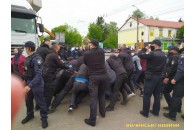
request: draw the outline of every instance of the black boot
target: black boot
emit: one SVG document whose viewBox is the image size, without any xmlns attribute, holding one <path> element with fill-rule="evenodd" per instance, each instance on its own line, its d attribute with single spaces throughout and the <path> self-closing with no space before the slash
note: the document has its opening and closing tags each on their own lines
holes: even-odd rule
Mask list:
<svg viewBox="0 0 196 130">
<path fill-rule="evenodd" d="M 26 116 L 22 121 L 21 123 L 24 124 L 28 122 L 35 117 L 33 116 Z"/>
<path fill-rule="evenodd" d="M 94 127 L 96 125 L 95 122 L 94 122 L 89 119 L 85 119 L 84 122 L 89 125 Z"/>
<path fill-rule="evenodd" d="M 150 109 L 150 113 L 151 113 L 156 116 L 158 116 L 160 115 L 153 112 L 155 111 L 151 110 Z"/>
<path fill-rule="evenodd" d="M 47 121 L 42 121 L 42 128 L 47 128 L 48 126 L 48 121 L 46 120 Z"/>
<path fill-rule="evenodd" d="M 108 106 L 106 107 L 106 111 L 114 111 L 114 107 Z"/>
<path fill-rule="evenodd" d="M 74 108 L 74 105 L 70 105 L 68 109 L 68 112 L 72 112 Z"/>
<path fill-rule="evenodd" d="M 170 120 L 176 121 L 176 117 L 172 117 L 169 113 L 163 113 L 163 115 L 167 118 L 172 119 Z"/>
<path fill-rule="evenodd" d="M 163 109 L 168 110 L 169 110 L 169 107 L 163 107 Z"/>
<path fill-rule="evenodd" d="M 140 111 L 140 114 L 145 117 L 148 118 L 148 114 L 147 116 L 143 111 Z"/>
<path fill-rule="evenodd" d="M 48 114 L 54 113 L 56 109 L 56 107 L 50 107 L 52 108 L 48 110 Z"/>
</svg>

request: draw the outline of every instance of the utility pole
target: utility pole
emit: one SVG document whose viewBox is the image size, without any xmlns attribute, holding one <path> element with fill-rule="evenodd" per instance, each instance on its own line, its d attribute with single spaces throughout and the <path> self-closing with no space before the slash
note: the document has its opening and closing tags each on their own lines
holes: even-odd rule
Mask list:
<svg viewBox="0 0 196 130">
<path fill-rule="evenodd" d="M 138 27 L 139 24 L 138 19 L 139 21 L 138 15 L 138 13 L 136 17 L 137 17 L 137 39 L 136 44 L 137 42 L 136 49 L 138 49 L 138 41 L 139 37 L 138 39 L 139 35 L 139 25 Z M 138 9 L 139 10 L 135 5 L 131 5 L 134 7 Z"/>
</svg>

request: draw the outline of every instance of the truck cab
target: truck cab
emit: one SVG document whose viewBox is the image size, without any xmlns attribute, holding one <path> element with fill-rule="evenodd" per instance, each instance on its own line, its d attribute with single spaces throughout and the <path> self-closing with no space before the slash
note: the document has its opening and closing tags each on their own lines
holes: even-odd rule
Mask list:
<svg viewBox="0 0 196 130">
<path fill-rule="evenodd" d="M 38 18 L 35 10 L 32 9 L 30 4 L 25 0 L 24 2 L 26 2 L 26 5 L 19 5 L 12 3 L 11 8 L 11 54 L 13 58 L 14 52 L 14 48 L 23 48 L 25 43 L 28 41 L 31 41 L 35 43 L 36 45 L 36 49 L 39 45 L 39 41 L 37 25 L 37 18 Z M 23 50 L 23 55 L 26 56 L 28 55 Z M 43 26 L 42 29 L 40 27 L 40 32 L 43 32 Z M 41 24 L 40 24 L 40 25 L 44 26 Z M 25 6 L 28 5 L 30 6 Z"/>
</svg>

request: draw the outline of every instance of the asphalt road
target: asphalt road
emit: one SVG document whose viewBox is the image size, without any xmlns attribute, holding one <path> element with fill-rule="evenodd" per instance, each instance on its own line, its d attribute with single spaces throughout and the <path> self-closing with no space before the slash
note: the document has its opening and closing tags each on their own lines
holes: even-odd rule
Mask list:
<svg viewBox="0 0 196 130">
<path fill-rule="evenodd" d="M 49 125 L 47 129 L 48 130 L 126 130 L 130 129 L 135 130 L 183 130 L 184 128 L 184 121 L 181 117 L 181 114 L 178 113 L 177 117 L 177 121 L 173 121 L 164 117 L 162 113 L 166 112 L 168 112 L 162 108 L 167 105 L 166 104 L 165 99 L 161 99 L 161 108 L 159 117 L 157 117 L 151 114 L 149 114 L 149 118 L 146 118 L 140 115 L 139 112 L 142 108 L 142 97 L 139 96 L 139 91 L 136 90 L 136 95 L 130 98 L 129 102 L 124 106 L 120 105 L 120 101 L 116 103 L 115 110 L 111 112 L 107 112 L 105 118 L 101 118 L 99 114 L 100 113 L 98 113 L 96 126 L 94 127 L 89 126 L 84 123 L 84 119 L 89 117 L 89 96 L 85 98 L 78 108 L 71 113 L 67 112 L 67 109 L 69 105 L 70 99 L 70 95 L 64 98 L 64 99 L 60 105 L 57 109 L 56 112 L 48 115 L 48 119 Z M 21 124 L 21 120 L 26 116 L 26 110 L 25 103 L 24 103 L 21 108 L 21 109 L 18 113 L 14 123 L 13 122 L 12 130 L 42 130 L 40 118 L 39 111 L 35 111 L 34 116 L 35 114 L 35 118 L 26 124 Z M 144 126 L 142 127 L 136 127 L 136 125 L 140 125 L 139 124 Z M 151 107 L 152 109 L 153 98 L 151 100 Z M 166 126 L 166 125 L 170 125 L 171 126 Z M 108 100 L 107 103 L 108 105 Z"/>
</svg>

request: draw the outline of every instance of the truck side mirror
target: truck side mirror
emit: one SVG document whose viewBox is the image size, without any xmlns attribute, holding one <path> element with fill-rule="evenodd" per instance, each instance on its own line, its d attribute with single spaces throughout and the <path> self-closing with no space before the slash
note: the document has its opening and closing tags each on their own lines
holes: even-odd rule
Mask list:
<svg viewBox="0 0 196 130">
<path fill-rule="evenodd" d="M 43 34 L 44 30 L 44 25 L 43 24 L 39 24 L 39 28 L 40 32 L 42 32 Z"/>
</svg>

